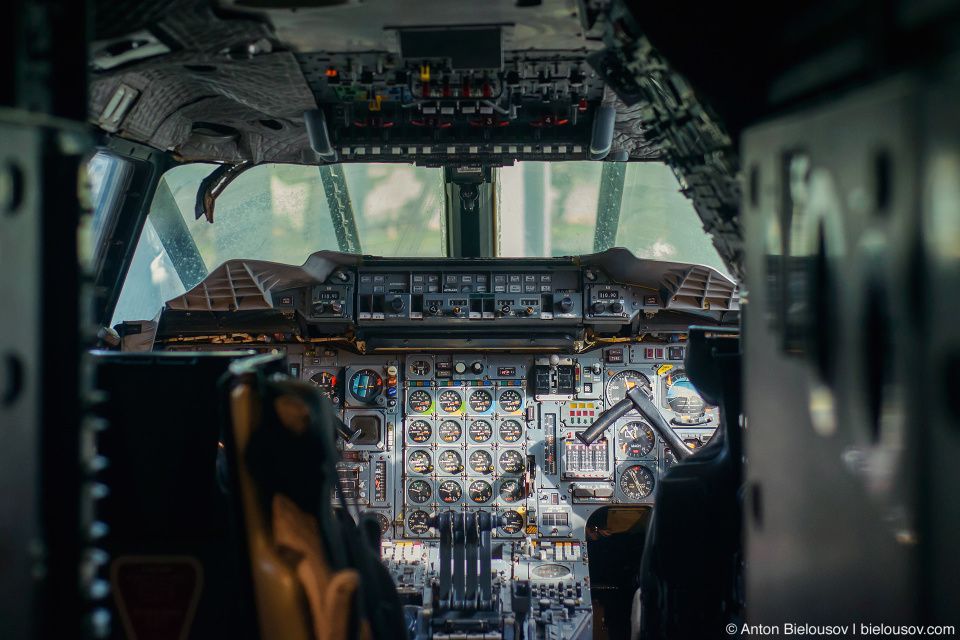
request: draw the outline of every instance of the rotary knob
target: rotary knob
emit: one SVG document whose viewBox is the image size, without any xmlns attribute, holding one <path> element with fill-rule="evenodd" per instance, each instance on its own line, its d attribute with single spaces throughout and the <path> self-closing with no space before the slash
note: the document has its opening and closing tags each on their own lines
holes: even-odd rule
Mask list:
<svg viewBox="0 0 960 640">
<path fill-rule="evenodd" d="M 458 374 L 462 374 L 466 372 L 466 367 L 465 363 L 461 362 L 457 362 L 454 366 L 454 371 Z"/>
<path fill-rule="evenodd" d="M 400 297 L 396 297 L 391 301 L 390 306 L 394 313 L 400 313 L 404 310 L 405 306 L 404 300 Z"/>
<path fill-rule="evenodd" d="M 331 312 L 337 315 L 342 314 L 343 310 L 343 306 L 340 302 L 331 303 L 330 308 Z"/>
<path fill-rule="evenodd" d="M 605 311 L 606 307 L 604 303 L 597 301 L 592 306 L 594 314 L 599 314 Z"/>
<path fill-rule="evenodd" d="M 615 302 L 610 305 L 610 311 L 615 314 L 620 314 L 624 311 L 624 307 L 622 303 L 619 302 Z"/>
<path fill-rule="evenodd" d="M 313 312 L 318 315 L 322 314 L 326 309 L 326 304 L 323 302 L 317 302 L 313 304 Z"/>
<path fill-rule="evenodd" d="M 482 374 L 484 370 L 484 367 L 481 361 L 477 361 L 472 363 L 470 367 L 471 373 L 478 375 Z"/>
<path fill-rule="evenodd" d="M 560 301 L 558 306 L 561 312 L 565 313 L 569 313 L 574 309 L 574 304 L 572 300 L 568 297 L 563 297 Z"/>
</svg>

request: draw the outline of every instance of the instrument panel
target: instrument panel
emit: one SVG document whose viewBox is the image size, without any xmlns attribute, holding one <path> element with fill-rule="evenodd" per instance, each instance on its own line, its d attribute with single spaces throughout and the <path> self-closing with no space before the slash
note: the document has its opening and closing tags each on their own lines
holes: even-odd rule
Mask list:
<svg viewBox="0 0 960 640">
<path fill-rule="evenodd" d="M 359 355 L 330 347 L 303 353 L 300 375 L 320 388 L 331 399 L 344 422 L 362 432 L 352 443 L 341 442 L 341 478 L 353 483 L 341 489 L 364 510 L 377 514 L 385 539 L 434 539 L 431 517 L 443 510 L 490 512 L 498 525 L 492 535 L 502 538 L 582 538 L 584 524 L 592 512 L 606 504 L 649 504 L 660 475 L 676 461 L 646 420 L 633 411 L 622 418 L 597 442 L 586 447 L 574 435 L 591 425 L 601 412 L 622 399 L 630 388 L 641 385 L 688 445 L 696 449 L 707 441 L 717 426 L 718 412 L 697 395 L 678 362 L 666 359 L 684 352 L 682 342 L 651 347 L 641 344 L 610 347 L 572 356 L 524 354 L 455 354 Z"/>
</svg>

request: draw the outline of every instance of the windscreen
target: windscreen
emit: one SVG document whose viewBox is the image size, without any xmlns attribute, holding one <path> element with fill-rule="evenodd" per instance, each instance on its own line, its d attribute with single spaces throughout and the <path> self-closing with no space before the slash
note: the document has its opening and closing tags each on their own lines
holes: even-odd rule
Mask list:
<svg viewBox="0 0 960 640">
<path fill-rule="evenodd" d="M 625 247 L 641 258 L 703 264 L 713 267 L 727 275 L 727 270 L 705 231 L 692 203 L 681 191 L 677 178 L 667 165 L 660 163 L 612 163 L 590 162 L 542 163 L 527 162 L 500 169 L 498 188 L 498 255 L 506 257 L 552 257 L 589 254 L 613 247 Z"/>
<path fill-rule="evenodd" d="M 402 164 L 353 164 L 322 166 L 264 164 L 251 168 L 234 179 L 216 199 L 212 223 L 195 215 L 198 187 L 218 165 L 189 163 L 169 170 L 159 183 L 112 321 L 152 319 L 167 300 L 195 286 L 211 271 L 229 259 L 263 260 L 300 265 L 315 251 L 327 250 L 388 257 L 442 257 L 447 255 L 445 232 L 448 207 L 442 169 Z M 499 257 L 555 257 L 587 254 L 623 246 L 642 258 L 705 264 L 727 272 L 671 169 L 659 163 L 526 162 L 494 171 L 496 248 Z"/>
</svg>

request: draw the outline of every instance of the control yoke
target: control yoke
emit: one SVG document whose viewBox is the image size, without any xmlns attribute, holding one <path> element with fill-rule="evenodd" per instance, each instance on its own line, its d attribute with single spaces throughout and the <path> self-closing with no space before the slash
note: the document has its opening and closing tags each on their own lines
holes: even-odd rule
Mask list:
<svg viewBox="0 0 960 640">
<path fill-rule="evenodd" d="M 577 433 L 577 438 L 585 444 L 590 445 L 596 440 L 618 419 L 634 408 L 645 418 L 673 451 L 678 460 L 688 457 L 693 453 L 667 423 L 659 411 L 640 386 L 635 386 L 627 391 L 625 398 L 602 413 L 590 427 L 584 431 Z"/>
</svg>

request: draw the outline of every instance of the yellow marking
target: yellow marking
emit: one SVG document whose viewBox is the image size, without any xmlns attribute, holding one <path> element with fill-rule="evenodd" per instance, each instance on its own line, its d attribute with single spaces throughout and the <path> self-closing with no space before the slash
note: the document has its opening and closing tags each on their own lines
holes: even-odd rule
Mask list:
<svg viewBox="0 0 960 640">
<path fill-rule="evenodd" d="M 669 371 L 674 368 L 674 365 L 668 364 L 666 364 L 659 367 L 657 371 L 658 375 L 661 375 Z"/>
<path fill-rule="evenodd" d="M 430 82 L 430 65 L 421 65 L 420 70 L 420 82 Z"/>
</svg>

